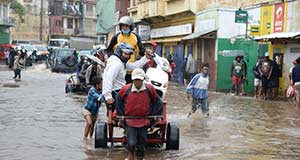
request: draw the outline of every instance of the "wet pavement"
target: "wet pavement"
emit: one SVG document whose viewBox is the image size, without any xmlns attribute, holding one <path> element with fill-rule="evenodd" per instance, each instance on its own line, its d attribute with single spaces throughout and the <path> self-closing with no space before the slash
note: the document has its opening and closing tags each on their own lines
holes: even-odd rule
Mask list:
<svg viewBox="0 0 300 160">
<path fill-rule="evenodd" d="M 296 109 L 293 103 L 280 101 L 275 102 L 256 100 L 250 97 L 237 97 L 225 94 L 215 93 L 210 93 L 210 117 L 206 118 L 198 111 L 190 118 L 186 118 L 190 108 L 190 103 L 185 97 L 184 88 L 171 84 L 167 92 L 168 110 L 168 120 L 177 122 L 180 126 L 180 149 L 176 151 L 167 151 L 163 148 L 147 150 L 145 160 L 170 159 L 225 160 L 273 160 L 300 159 L 300 111 Z M 39 64 L 22 71 L 22 79 L 19 83 L 12 80 L 13 73 L 4 66 L 0 66 L 0 159 L 11 160 L 19 159 L 26 160 L 40 159 L 47 160 L 52 160 L 56 159 L 69 160 L 124 159 L 128 153 L 121 147 L 116 147 L 112 149 L 94 149 L 93 140 L 82 141 L 84 122 L 82 111 L 86 96 L 82 95 L 64 93 L 64 86 L 65 80 L 70 74 L 51 73 L 43 64 Z M 100 119 L 105 120 L 105 108 L 101 108 L 100 113 Z M 14 88 L 9 84 L 15 84 Z"/>
</svg>

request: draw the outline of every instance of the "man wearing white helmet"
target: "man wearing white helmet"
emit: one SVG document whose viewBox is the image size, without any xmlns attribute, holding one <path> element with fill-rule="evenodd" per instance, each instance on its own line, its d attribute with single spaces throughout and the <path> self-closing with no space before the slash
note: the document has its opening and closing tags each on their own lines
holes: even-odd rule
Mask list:
<svg viewBox="0 0 300 160">
<path fill-rule="evenodd" d="M 120 32 L 113 36 L 106 50 L 110 54 L 114 53 L 114 52 L 119 44 L 122 43 L 126 43 L 132 46 L 135 50 L 135 54 L 133 54 L 131 55 L 129 60 L 130 62 L 134 62 L 137 56 L 144 56 L 145 49 L 144 48 L 142 44 L 141 38 L 135 33 L 132 32 L 134 28 L 133 23 L 134 19 L 129 16 L 124 16 L 120 18 L 119 23 Z M 131 70 L 128 71 L 126 77 L 126 82 L 129 83 L 131 82 Z"/>
</svg>

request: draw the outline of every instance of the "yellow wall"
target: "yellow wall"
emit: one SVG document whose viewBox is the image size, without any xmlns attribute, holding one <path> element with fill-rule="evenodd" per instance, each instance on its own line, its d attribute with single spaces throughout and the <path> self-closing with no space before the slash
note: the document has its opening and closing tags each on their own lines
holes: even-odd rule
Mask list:
<svg viewBox="0 0 300 160">
<path fill-rule="evenodd" d="M 270 59 L 274 60 L 273 59 L 273 54 L 274 54 L 273 50 L 276 48 L 280 48 L 281 53 L 283 53 L 283 57 L 284 59 L 286 55 L 285 51 L 286 45 L 282 44 L 272 44 L 274 45 L 269 45 L 268 51 L 269 53 Z M 279 89 L 280 95 L 283 95 L 285 90 L 284 86 L 285 86 L 284 80 L 285 82 L 284 76 L 285 72 L 289 72 L 290 71 L 285 71 L 283 66 L 282 70 L 282 74 L 280 78 L 279 79 Z"/>
<path fill-rule="evenodd" d="M 261 16 L 260 14 L 261 24 L 260 28 L 261 30 L 261 35 L 266 35 L 272 33 L 273 25 L 273 6 L 263 6 L 265 7 L 261 7 Z"/>
</svg>

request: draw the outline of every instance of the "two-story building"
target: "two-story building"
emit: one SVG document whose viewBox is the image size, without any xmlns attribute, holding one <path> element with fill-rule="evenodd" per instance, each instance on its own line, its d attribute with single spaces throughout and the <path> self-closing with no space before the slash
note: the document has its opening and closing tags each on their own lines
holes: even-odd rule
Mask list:
<svg viewBox="0 0 300 160">
<path fill-rule="evenodd" d="M 4 0 L 0 2 L 0 44 L 8 44 L 10 41 L 10 32 L 9 28 L 14 26 L 15 22 L 14 21 L 10 16 L 9 18 L 10 2 L 12 1 L 8 0 Z"/>
</svg>

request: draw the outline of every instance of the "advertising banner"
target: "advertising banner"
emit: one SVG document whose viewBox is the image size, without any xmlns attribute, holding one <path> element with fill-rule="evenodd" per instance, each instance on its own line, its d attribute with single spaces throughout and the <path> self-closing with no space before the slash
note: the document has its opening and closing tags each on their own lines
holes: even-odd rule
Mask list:
<svg viewBox="0 0 300 160">
<path fill-rule="evenodd" d="M 151 25 L 138 25 L 138 34 L 141 38 L 142 41 L 146 41 L 150 40 L 151 33 L 150 26 Z"/>
<path fill-rule="evenodd" d="M 274 34 L 276 32 L 284 32 L 284 28 L 285 12 L 285 3 L 279 3 L 281 4 L 276 4 L 274 10 L 274 22 L 273 30 Z"/>
</svg>

